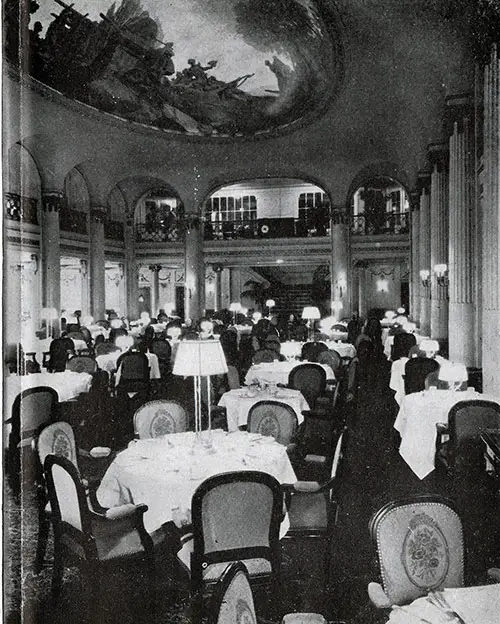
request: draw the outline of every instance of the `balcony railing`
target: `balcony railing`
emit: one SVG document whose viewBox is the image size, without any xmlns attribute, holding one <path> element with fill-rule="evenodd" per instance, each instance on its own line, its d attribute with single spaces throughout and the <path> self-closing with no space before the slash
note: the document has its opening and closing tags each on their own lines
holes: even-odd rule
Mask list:
<svg viewBox="0 0 500 624">
<path fill-rule="evenodd" d="M 317 237 L 329 235 L 329 223 L 318 222 L 314 223 L 301 219 L 287 218 L 273 219 L 264 218 L 260 219 L 227 221 L 206 221 L 204 227 L 204 234 L 205 240 L 222 240 L 243 239 L 274 238 Z"/>
<path fill-rule="evenodd" d="M 60 224 L 60 228 L 62 231 L 71 232 L 79 234 L 87 234 L 87 213 L 81 212 L 70 208 L 64 207 L 60 212 L 59 216 Z"/>
<path fill-rule="evenodd" d="M 356 235 L 369 235 L 392 234 L 405 234 L 409 232 L 409 212 L 390 212 L 379 214 L 362 214 L 353 216 L 351 222 L 351 234 Z"/>
<path fill-rule="evenodd" d="M 123 241 L 124 239 L 124 226 L 123 222 L 112 220 L 107 218 L 104 222 L 104 235 L 106 239 L 118 240 Z"/>
<path fill-rule="evenodd" d="M 177 219 L 168 226 L 157 225 L 135 224 L 135 234 L 137 242 L 174 242 L 183 241 L 185 229 L 183 220 Z"/>
<path fill-rule="evenodd" d="M 13 193 L 4 193 L 4 214 L 7 219 L 20 222 L 21 221 L 35 225 L 39 225 L 37 213 L 37 199 L 23 196 Z"/>
</svg>

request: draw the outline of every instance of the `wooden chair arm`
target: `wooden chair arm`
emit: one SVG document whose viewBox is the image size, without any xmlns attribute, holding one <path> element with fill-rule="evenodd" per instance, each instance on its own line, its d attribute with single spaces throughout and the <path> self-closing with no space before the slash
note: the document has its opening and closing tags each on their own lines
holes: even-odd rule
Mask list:
<svg viewBox="0 0 500 624">
<path fill-rule="evenodd" d="M 441 423 L 443 422 L 439 423 L 436 423 L 436 430 L 439 435 L 448 434 L 449 432 L 449 428 L 447 423 Z"/>
</svg>

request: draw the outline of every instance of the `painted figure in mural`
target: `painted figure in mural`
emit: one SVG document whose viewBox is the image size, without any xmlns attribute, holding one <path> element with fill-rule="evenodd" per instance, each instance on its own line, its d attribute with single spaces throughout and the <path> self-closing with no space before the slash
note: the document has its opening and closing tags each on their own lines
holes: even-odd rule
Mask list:
<svg viewBox="0 0 500 624">
<path fill-rule="evenodd" d="M 278 89 L 280 93 L 284 93 L 289 87 L 290 83 L 293 78 L 294 72 L 287 64 L 280 60 L 277 56 L 273 56 L 272 62 L 268 60 L 265 61 L 265 65 L 275 74 L 278 84 Z"/>
</svg>

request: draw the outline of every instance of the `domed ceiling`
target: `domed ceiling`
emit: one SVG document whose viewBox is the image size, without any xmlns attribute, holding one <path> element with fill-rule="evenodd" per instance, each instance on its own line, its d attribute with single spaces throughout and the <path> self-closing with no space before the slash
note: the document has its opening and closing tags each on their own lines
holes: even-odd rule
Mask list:
<svg viewBox="0 0 500 624">
<path fill-rule="evenodd" d="M 273 134 L 319 112 L 339 88 L 343 69 L 338 19 L 332 12 L 332 3 L 321 0 L 174 0 L 167 2 L 147 0 L 77 0 L 70 6 L 59 0 L 47 0 L 38 7 L 32 2 L 29 32 L 31 54 L 30 73 L 39 80 L 73 98 L 124 118 L 177 133 L 213 137 L 231 137 Z M 16 48 L 15 24 L 6 14 L 6 21 L 10 33 L 6 40 L 7 54 Z"/>
</svg>

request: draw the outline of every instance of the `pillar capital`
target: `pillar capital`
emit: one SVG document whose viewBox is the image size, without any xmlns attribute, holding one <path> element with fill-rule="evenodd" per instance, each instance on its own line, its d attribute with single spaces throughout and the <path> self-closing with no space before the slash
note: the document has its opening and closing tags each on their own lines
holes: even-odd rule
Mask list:
<svg viewBox="0 0 500 624">
<path fill-rule="evenodd" d="M 338 207 L 332 206 L 330 213 L 331 220 L 333 225 L 349 225 L 349 214 L 344 207 Z"/>
<path fill-rule="evenodd" d="M 151 272 L 156 273 L 158 274 L 161 270 L 162 269 L 162 265 L 160 264 L 150 264 L 149 267 L 148 267 Z"/>
<path fill-rule="evenodd" d="M 474 116 L 474 98 L 472 93 L 464 93 L 448 96 L 445 101 L 446 105 L 444 124 L 446 134 L 449 136 L 454 133 L 455 123 L 457 126 L 459 131 L 462 131 L 464 120 L 467 119 L 472 120 Z"/>
<path fill-rule="evenodd" d="M 92 220 L 99 223 L 103 223 L 105 220 L 107 216 L 107 208 L 98 206 L 93 206 L 90 210 L 90 214 L 91 220 Z"/>
<path fill-rule="evenodd" d="M 412 212 L 418 210 L 419 210 L 420 204 L 420 192 L 418 188 L 414 188 L 409 192 L 409 196 L 410 210 Z"/>
<path fill-rule="evenodd" d="M 42 190 L 42 208 L 43 212 L 59 212 L 64 205 L 65 201 L 64 193 L 62 191 L 54 190 Z"/>
<path fill-rule="evenodd" d="M 220 274 L 224 268 L 225 267 L 221 264 L 219 263 L 215 263 L 211 265 L 213 270 L 216 274 Z"/>
<path fill-rule="evenodd" d="M 431 173 L 426 170 L 422 170 L 417 173 L 416 189 L 419 195 L 419 196 L 425 193 L 430 193 L 431 179 Z"/>
<path fill-rule="evenodd" d="M 427 148 L 428 159 L 431 165 L 433 170 L 437 167 L 438 172 L 448 171 L 449 155 L 449 149 L 448 142 L 437 142 L 435 143 L 430 143 Z"/>
</svg>

